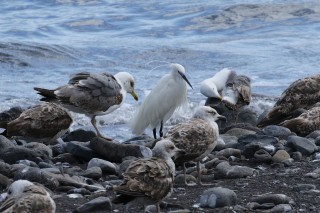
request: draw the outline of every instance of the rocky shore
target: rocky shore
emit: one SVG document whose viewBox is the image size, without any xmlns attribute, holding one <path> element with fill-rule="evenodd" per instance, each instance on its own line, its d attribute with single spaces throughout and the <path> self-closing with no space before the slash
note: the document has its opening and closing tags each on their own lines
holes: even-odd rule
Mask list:
<svg viewBox="0 0 320 213">
<path fill-rule="evenodd" d="M 255 126 L 260 115 L 248 106 L 237 112 L 227 110 L 221 113 L 228 118 L 228 123 L 220 123 L 220 140 L 214 151 L 202 162 L 202 182 L 211 185 L 205 186 L 184 186 L 181 166 L 177 166 L 174 191 L 161 206 L 162 212 L 289 212 L 318 212 L 320 205 L 317 200 L 320 193 L 318 185 L 320 174 L 318 167 L 320 159 L 318 148 L 320 144 L 320 131 L 313 132 L 305 137 L 300 137 L 286 128 L 273 125 L 260 129 Z M 54 144 L 48 145 L 41 143 L 10 139 L 0 135 L 0 193 L 5 192 L 8 185 L 15 180 L 24 179 L 44 185 L 52 195 L 57 207 L 56 212 L 62 213 L 73 212 L 125 212 L 125 206 L 112 204 L 111 200 L 115 197 L 112 187 L 122 182 L 122 174 L 130 163 L 135 158 L 151 156 L 152 137 L 144 135 L 122 143 L 106 141 L 97 137 L 94 132 L 79 129 L 66 134 Z M 189 162 L 187 170 L 189 183 L 195 183 L 196 165 Z M 132 206 L 130 212 L 141 212 L 142 210 Z M 147 211 L 154 212 L 155 208 L 151 205 Z M 0 196 L 0 205 L 3 200 Z"/>
</svg>

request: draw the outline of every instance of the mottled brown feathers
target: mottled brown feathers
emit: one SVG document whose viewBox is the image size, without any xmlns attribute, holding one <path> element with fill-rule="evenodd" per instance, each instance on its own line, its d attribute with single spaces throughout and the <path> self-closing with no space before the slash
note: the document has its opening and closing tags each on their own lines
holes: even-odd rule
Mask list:
<svg viewBox="0 0 320 213">
<path fill-rule="evenodd" d="M 290 117 L 293 111 L 299 108 L 304 108 L 308 109 L 314 104 L 320 101 L 320 75 L 314 75 L 316 76 L 307 77 L 303 79 L 300 79 L 291 84 L 282 94 L 278 101 L 276 102 L 274 106 L 266 116 L 259 122 L 258 127 L 262 127 L 273 124 L 278 124 Z"/>
<path fill-rule="evenodd" d="M 174 142 L 175 146 L 186 151 L 186 155 L 184 155 L 174 160 L 176 163 L 189 161 L 193 160 L 203 154 L 207 149 L 209 145 L 217 141 L 218 136 L 215 131 L 208 122 L 201 119 L 192 119 L 190 121 L 178 124 L 173 127 L 169 130 L 165 136 Z"/>
<path fill-rule="evenodd" d="M 293 132 L 300 136 L 305 136 L 316 130 L 320 130 L 320 107 L 315 107 L 301 114 L 299 117 L 288 120 L 285 121 L 279 124 L 280 125 L 289 129 Z"/>
<path fill-rule="evenodd" d="M 25 111 L 16 119 L 8 123 L 7 128 L 7 135 L 11 137 L 12 136 L 22 136 L 38 138 L 47 138 L 54 137 L 58 133 L 63 130 L 67 130 L 72 123 L 72 119 L 67 111 L 63 108 L 53 103 L 43 103 L 43 104 L 35 106 Z"/>
<path fill-rule="evenodd" d="M 124 181 L 121 185 L 114 188 L 114 191 L 123 194 L 130 196 L 137 197 L 146 197 L 150 198 L 156 202 L 161 200 L 168 195 L 171 191 L 173 184 L 173 176 L 168 165 L 165 160 L 158 158 L 154 158 L 147 159 L 139 159 L 131 163 L 127 170 L 123 175 L 124 177 Z"/>
</svg>

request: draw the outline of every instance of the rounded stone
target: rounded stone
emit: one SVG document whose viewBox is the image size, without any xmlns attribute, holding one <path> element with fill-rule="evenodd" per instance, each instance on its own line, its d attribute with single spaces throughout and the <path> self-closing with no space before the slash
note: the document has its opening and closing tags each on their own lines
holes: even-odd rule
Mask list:
<svg viewBox="0 0 320 213">
<path fill-rule="evenodd" d="M 274 125 L 270 125 L 268 126 L 263 129 L 263 133 L 267 135 L 277 137 L 284 138 L 290 135 L 291 133 L 291 132 L 288 128 L 280 126 Z"/>
<path fill-rule="evenodd" d="M 96 158 L 92 158 L 88 163 L 88 164 L 87 168 L 96 167 L 100 167 L 102 171 L 103 172 L 109 174 L 117 174 L 118 166 L 108 161 L 102 159 Z"/>
<path fill-rule="evenodd" d="M 203 207 L 215 208 L 227 206 L 232 206 L 236 204 L 237 200 L 237 196 L 235 192 L 234 191 L 227 188 L 219 187 L 215 187 L 205 190 L 203 193 L 200 197 L 200 206 Z"/>
<path fill-rule="evenodd" d="M 290 157 L 290 155 L 284 150 L 278 150 L 273 156 L 272 158 L 273 162 L 278 163 L 280 163 L 284 161 L 289 159 Z"/>
</svg>

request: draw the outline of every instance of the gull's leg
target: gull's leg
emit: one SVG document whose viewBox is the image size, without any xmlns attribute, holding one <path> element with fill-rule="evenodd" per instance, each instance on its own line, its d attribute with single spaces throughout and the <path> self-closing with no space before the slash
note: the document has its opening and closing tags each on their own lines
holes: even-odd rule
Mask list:
<svg viewBox="0 0 320 213">
<path fill-rule="evenodd" d="M 186 167 L 184 162 L 183 164 L 183 168 L 184 176 L 184 180 L 185 186 L 193 186 L 196 184 L 188 184 L 186 178 Z"/>
<path fill-rule="evenodd" d="M 200 161 L 198 161 L 197 164 L 197 184 L 201 186 L 210 186 L 214 184 L 203 184 L 201 181 L 201 177 L 202 173 L 201 175 Z"/>
<path fill-rule="evenodd" d="M 160 206 L 158 201 L 156 204 L 156 209 L 157 213 L 160 213 Z"/>
<path fill-rule="evenodd" d="M 155 129 L 154 127 L 153 132 L 154 139 L 158 139 L 156 137 L 156 127 Z"/>
<path fill-rule="evenodd" d="M 97 133 L 97 136 L 107 140 L 110 141 L 112 141 L 112 139 L 104 136 L 100 133 L 96 125 L 96 121 L 95 117 L 97 116 L 94 115 L 91 120 L 91 122 Z"/>
<path fill-rule="evenodd" d="M 163 121 L 161 121 L 159 133 L 161 138 L 162 136 L 163 138 Z"/>
</svg>

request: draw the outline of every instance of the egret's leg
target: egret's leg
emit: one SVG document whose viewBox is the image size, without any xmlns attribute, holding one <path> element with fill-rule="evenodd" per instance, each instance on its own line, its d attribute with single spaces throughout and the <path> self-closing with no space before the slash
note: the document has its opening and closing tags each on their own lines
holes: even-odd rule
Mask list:
<svg viewBox="0 0 320 213">
<path fill-rule="evenodd" d="M 93 116 L 91 120 L 91 122 L 97 133 L 97 136 L 105 139 L 109 141 L 112 141 L 112 139 L 104 136 L 100 133 L 96 125 L 96 121 L 95 117 L 97 116 Z"/>
<path fill-rule="evenodd" d="M 163 138 L 163 121 L 161 121 L 159 133 L 161 138 L 162 136 Z"/>
<path fill-rule="evenodd" d="M 154 139 L 158 139 L 156 137 L 156 127 L 155 129 L 154 127 L 153 132 Z"/>
</svg>

